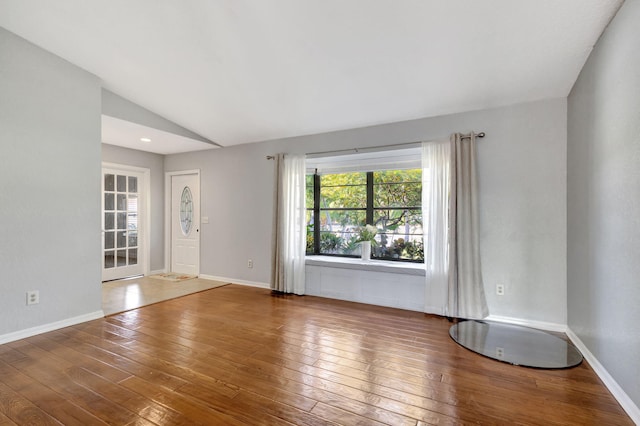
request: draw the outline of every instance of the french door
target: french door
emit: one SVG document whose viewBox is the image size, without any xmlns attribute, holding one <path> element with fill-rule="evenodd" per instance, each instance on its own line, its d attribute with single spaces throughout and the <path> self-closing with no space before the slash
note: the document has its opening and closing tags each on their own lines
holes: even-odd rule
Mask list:
<svg viewBox="0 0 640 426">
<path fill-rule="evenodd" d="M 106 281 L 144 274 L 145 270 L 145 251 L 143 245 L 143 238 L 145 214 L 145 173 L 133 170 L 103 167 L 102 172 L 102 227 L 103 231 L 102 248 L 102 280 Z"/>
</svg>

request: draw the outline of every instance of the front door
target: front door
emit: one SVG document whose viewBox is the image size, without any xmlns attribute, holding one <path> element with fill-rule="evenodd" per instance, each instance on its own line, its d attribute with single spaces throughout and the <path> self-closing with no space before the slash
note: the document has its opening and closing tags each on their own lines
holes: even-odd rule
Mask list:
<svg viewBox="0 0 640 426">
<path fill-rule="evenodd" d="M 143 240 L 141 235 L 142 223 L 145 217 L 143 213 L 143 204 L 144 173 L 124 169 L 102 168 L 102 227 L 103 231 L 102 260 L 103 265 L 102 274 L 102 280 L 106 281 L 144 274 L 144 251 L 142 245 Z"/>
<path fill-rule="evenodd" d="M 200 204 L 199 174 L 177 174 L 171 176 L 171 272 L 196 275 L 199 273 L 199 252 Z"/>
</svg>

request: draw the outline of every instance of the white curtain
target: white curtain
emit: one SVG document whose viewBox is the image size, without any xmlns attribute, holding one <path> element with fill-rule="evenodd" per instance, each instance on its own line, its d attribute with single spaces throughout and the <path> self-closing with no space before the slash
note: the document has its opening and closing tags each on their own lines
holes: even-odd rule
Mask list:
<svg viewBox="0 0 640 426">
<path fill-rule="evenodd" d="M 446 315 L 446 303 L 448 287 L 448 273 L 449 269 L 448 258 L 448 200 L 450 189 L 450 145 L 449 141 L 436 141 L 434 142 L 423 142 L 422 147 L 422 195 L 423 227 L 425 235 L 424 248 L 424 257 L 426 272 L 425 312 L 440 315 Z"/>
<path fill-rule="evenodd" d="M 304 155 L 276 154 L 275 159 L 276 176 L 273 251 L 271 290 L 302 295 L 305 291 L 306 210 L 305 205 L 305 179 L 306 171 Z"/>
<path fill-rule="evenodd" d="M 475 157 L 475 136 L 463 138 L 461 134 L 454 134 L 449 141 L 423 142 L 422 160 L 423 174 L 422 205 L 424 221 L 425 242 L 424 246 L 426 275 L 425 312 L 459 318 L 478 319 L 486 317 L 488 313 L 481 273 L 478 232 L 477 191 Z"/>
</svg>

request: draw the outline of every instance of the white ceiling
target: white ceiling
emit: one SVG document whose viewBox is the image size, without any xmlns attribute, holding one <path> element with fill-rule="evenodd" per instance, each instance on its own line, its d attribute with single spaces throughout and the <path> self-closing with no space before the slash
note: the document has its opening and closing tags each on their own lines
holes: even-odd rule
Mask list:
<svg viewBox="0 0 640 426">
<path fill-rule="evenodd" d="M 223 146 L 386 123 L 542 99 L 567 96 L 590 51 L 623 0 L 184 0 L 0 0 L 0 25 L 38 45 L 101 77 L 105 88 Z"/>
</svg>

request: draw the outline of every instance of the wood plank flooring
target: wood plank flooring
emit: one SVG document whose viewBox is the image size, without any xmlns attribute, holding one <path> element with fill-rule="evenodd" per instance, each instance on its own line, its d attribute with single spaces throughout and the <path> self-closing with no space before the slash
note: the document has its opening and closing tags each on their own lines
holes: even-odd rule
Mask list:
<svg viewBox="0 0 640 426">
<path fill-rule="evenodd" d="M 629 425 L 633 424 L 586 363 L 569 370 L 538 370 L 508 365 L 481 357 L 457 345 L 448 336 L 449 323 L 446 319 L 411 312 L 305 296 L 275 296 L 266 290 L 235 285 L 228 285 L 0 346 L 0 425 L 283 425 L 373 425 L 478 424 L 565 425 Z"/>
<path fill-rule="evenodd" d="M 111 315 L 148 305 L 225 285 L 229 283 L 206 279 L 197 278 L 176 282 L 154 278 L 150 276 L 129 278 L 102 283 L 102 308 L 105 315 Z"/>
</svg>

